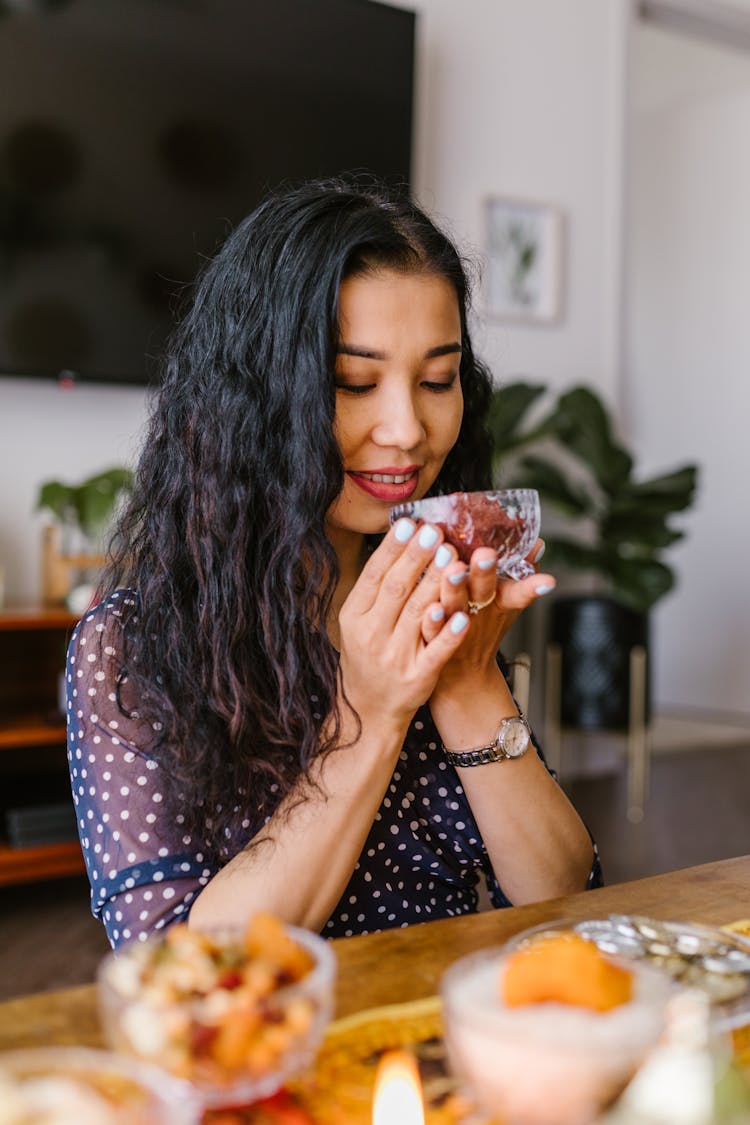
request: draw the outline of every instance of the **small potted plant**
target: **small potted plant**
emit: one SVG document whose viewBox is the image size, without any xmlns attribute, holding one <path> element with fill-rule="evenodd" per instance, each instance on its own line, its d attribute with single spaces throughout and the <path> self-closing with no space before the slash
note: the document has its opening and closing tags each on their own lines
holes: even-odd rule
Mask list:
<svg viewBox="0 0 750 1125">
<path fill-rule="evenodd" d="M 42 584 L 44 601 L 48 604 L 66 603 L 73 612 L 83 612 L 88 604 L 99 570 L 104 562 L 105 537 L 119 502 L 132 488 L 132 473 L 124 467 L 112 467 L 75 485 L 56 480 L 44 482 L 38 492 L 36 510 L 47 510 L 55 519 L 43 528 Z"/>
<path fill-rule="evenodd" d="M 550 604 L 549 634 L 562 650 L 562 719 L 565 724 L 593 729 L 622 728 L 628 725 L 628 654 L 634 643 L 648 647 L 648 619 L 651 608 L 675 586 L 675 574 L 662 555 L 685 534 L 671 522 L 673 515 L 689 508 L 694 500 L 699 469 L 692 463 L 648 479 L 636 479 L 634 458 L 618 440 L 607 408 L 593 390 L 580 385 L 559 395 L 544 411 L 545 386 L 518 382 L 494 390 L 489 424 L 495 444 L 495 475 L 497 484 L 537 488 L 545 513 L 554 513 L 557 525 L 544 533 L 547 550 L 544 565 L 561 576 L 560 593 Z M 571 581 L 574 574 L 585 578 L 584 593 Z"/>
</svg>

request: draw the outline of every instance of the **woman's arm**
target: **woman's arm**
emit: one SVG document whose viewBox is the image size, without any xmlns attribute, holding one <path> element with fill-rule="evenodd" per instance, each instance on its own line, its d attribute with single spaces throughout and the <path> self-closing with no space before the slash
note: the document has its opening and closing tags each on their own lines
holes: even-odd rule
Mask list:
<svg viewBox="0 0 750 1125">
<path fill-rule="evenodd" d="M 215 875 L 193 905 L 189 923 L 200 928 L 244 922 L 250 914 L 260 910 L 273 912 L 289 922 L 320 931 L 332 913 L 350 879 L 392 775 L 407 727 L 391 724 L 386 716 L 383 723 L 363 729 L 352 745 L 335 750 L 314 763 L 309 774 L 282 803 L 252 843 Z M 350 718 L 342 732 L 345 740 L 352 741 L 357 733 Z"/>
<path fill-rule="evenodd" d="M 508 899 L 518 905 L 584 890 L 593 864 L 593 845 L 583 822 L 532 746 L 522 757 L 474 767 L 458 768 L 459 778 L 471 806 L 498 881 Z M 483 683 L 474 682 L 470 691 L 438 694 L 430 702 L 432 715 L 445 745 L 455 751 L 486 745 L 492 741 L 502 719 L 519 713 L 507 684 L 498 667 Z"/>
<path fill-rule="evenodd" d="M 585 889 L 594 859 L 590 835 L 570 802 L 533 749 L 517 759 L 458 769 L 461 783 L 470 803 L 494 869 L 505 895 L 516 904 L 562 895 Z M 471 617 L 466 641 L 442 671 L 430 702 L 431 713 L 446 748 L 459 751 L 486 745 L 493 740 L 502 720 L 518 713 L 509 688 L 497 664 L 496 655 L 505 634 L 520 612 L 539 596 L 551 590 L 556 582 L 551 575 L 535 575 L 520 581 L 495 579 L 495 553 L 485 547 L 475 552 L 469 570 L 456 560 L 446 566 L 440 601 L 448 614 L 468 605 L 469 599 L 483 606 L 495 591 L 495 599 Z M 450 582 L 450 575 L 466 575 L 457 585 Z M 535 556 L 542 554 L 538 543 Z"/>
</svg>

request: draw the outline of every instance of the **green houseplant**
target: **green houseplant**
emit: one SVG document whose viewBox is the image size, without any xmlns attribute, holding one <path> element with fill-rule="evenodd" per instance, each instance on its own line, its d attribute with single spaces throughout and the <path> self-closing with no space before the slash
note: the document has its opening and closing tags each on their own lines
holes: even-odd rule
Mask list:
<svg viewBox="0 0 750 1125">
<path fill-rule="evenodd" d="M 628 686 L 613 681 L 627 675 L 627 650 L 634 643 L 648 645 L 648 612 L 675 584 L 675 573 L 662 556 L 685 533 L 671 522 L 676 514 L 687 510 L 694 502 L 698 473 L 696 464 L 686 464 L 665 474 L 643 479 L 636 478 L 634 457 L 617 438 L 609 411 L 600 397 L 589 387 L 577 386 L 553 398 L 544 385 L 517 382 L 495 389 L 490 412 L 490 427 L 496 447 L 494 470 L 497 484 L 537 488 L 546 514 L 555 514 L 556 526 L 544 533 L 547 551 L 544 565 L 560 576 L 562 590 L 575 574 L 586 579 L 587 593 L 553 601 L 550 611 L 552 635 L 563 647 L 563 721 L 581 727 L 627 726 Z M 594 657 L 587 650 L 586 631 L 596 636 L 598 649 Z M 593 700 L 598 683 L 601 699 Z"/>
<path fill-rule="evenodd" d="M 132 472 L 127 468 L 116 466 L 91 476 L 77 485 L 57 480 L 46 481 L 39 487 L 35 509 L 50 512 L 54 520 L 43 529 L 42 583 L 44 601 L 50 604 L 65 602 L 76 611 L 90 592 L 97 573 L 103 562 L 104 540 L 119 501 L 132 489 Z"/>
<path fill-rule="evenodd" d="M 110 522 L 119 498 L 132 487 L 132 473 L 124 467 L 114 467 L 91 476 L 76 486 L 57 480 L 46 481 L 40 486 L 35 509 L 50 511 L 63 527 L 76 530 L 93 549 L 100 549 L 103 537 Z"/>
</svg>

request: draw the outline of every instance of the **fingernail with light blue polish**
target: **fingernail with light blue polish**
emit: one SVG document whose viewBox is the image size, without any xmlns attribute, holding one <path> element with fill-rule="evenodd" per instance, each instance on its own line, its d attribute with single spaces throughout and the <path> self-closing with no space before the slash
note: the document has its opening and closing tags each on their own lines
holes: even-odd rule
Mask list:
<svg viewBox="0 0 750 1125">
<path fill-rule="evenodd" d="M 542 596 L 547 594 L 553 590 L 554 586 L 547 584 L 543 584 L 535 587 L 535 592 L 538 596 Z"/>
<path fill-rule="evenodd" d="M 464 582 L 467 576 L 467 571 L 463 571 L 452 574 L 448 577 L 448 581 L 452 584 L 457 586 Z"/>
<path fill-rule="evenodd" d="M 430 617 L 432 621 L 437 622 L 441 621 L 445 616 L 445 612 L 442 606 L 436 606 L 431 609 L 430 613 Z"/>
<path fill-rule="evenodd" d="M 496 566 L 496 559 L 483 559 L 477 563 L 479 569 L 485 572 L 490 570 Z"/>
<path fill-rule="evenodd" d="M 464 631 L 468 624 L 469 620 L 467 615 L 461 612 L 457 612 L 452 616 L 450 623 L 450 629 L 452 633 L 459 634 Z"/>
<path fill-rule="evenodd" d="M 402 518 L 396 523 L 394 531 L 394 536 L 397 541 L 401 543 L 407 542 L 413 535 L 415 528 L 414 524 L 406 518 Z"/>
<path fill-rule="evenodd" d="M 439 537 L 438 531 L 433 527 L 429 525 L 424 525 L 419 532 L 418 541 L 420 546 L 426 549 L 434 546 Z"/>
<path fill-rule="evenodd" d="M 451 560 L 453 556 L 451 551 L 445 544 L 441 544 L 435 554 L 434 559 L 435 566 L 438 568 L 444 568 Z"/>
<path fill-rule="evenodd" d="M 545 553 L 546 549 L 546 544 L 542 541 L 539 549 L 536 554 L 534 559 L 534 563 L 539 563 L 543 557 Z"/>
</svg>

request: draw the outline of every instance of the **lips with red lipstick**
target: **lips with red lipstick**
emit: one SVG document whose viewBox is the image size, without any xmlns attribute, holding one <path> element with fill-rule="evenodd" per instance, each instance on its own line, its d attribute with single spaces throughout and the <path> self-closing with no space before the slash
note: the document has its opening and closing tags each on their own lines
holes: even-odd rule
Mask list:
<svg viewBox="0 0 750 1125">
<path fill-rule="evenodd" d="M 347 476 L 364 492 L 376 499 L 391 504 L 405 501 L 412 496 L 417 486 L 421 466 L 412 465 L 403 467 L 384 467 L 369 471 L 347 470 Z"/>
</svg>

